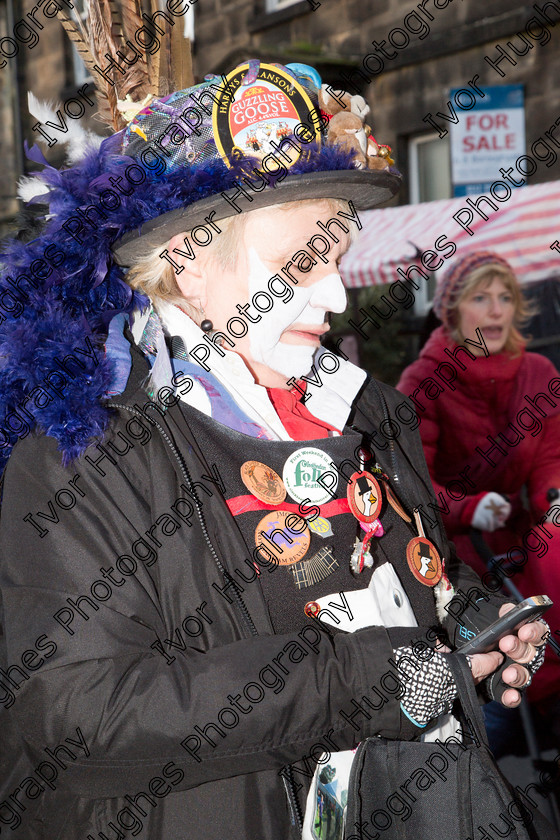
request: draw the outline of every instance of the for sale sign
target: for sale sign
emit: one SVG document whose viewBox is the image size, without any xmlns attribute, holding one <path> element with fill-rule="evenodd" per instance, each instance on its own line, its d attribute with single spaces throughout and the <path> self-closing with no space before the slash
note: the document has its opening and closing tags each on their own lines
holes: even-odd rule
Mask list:
<svg viewBox="0 0 560 840">
<path fill-rule="evenodd" d="M 514 167 L 518 157 L 525 154 L 525 121 L 523 85 L 506 85 L 480 88 L 484 96 L 477 96 L 472 108 L 462 113 L 457 123 L 451 125 L 452 178 L 455 196 L 485 192 L 493 182 L 500 178 L 500 168 Z M 459 91 L 451 90 L 451 98 Z"/>
</svg>

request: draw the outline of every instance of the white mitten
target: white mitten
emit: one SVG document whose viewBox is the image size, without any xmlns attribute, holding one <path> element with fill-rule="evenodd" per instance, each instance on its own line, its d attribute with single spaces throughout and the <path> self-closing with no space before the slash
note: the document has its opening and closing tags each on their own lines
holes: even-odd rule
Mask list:
<svg viewBox="0 0 560 840">
<path fill-rule="evenodd" d="M 492 532 L 503 527 L 511 512 L 511 505 L 500 494 L 493 492 L 489 492 L 479 502 L 474 512 L 471 522 L 471 526 L 480 530 Z"/>
</svg>

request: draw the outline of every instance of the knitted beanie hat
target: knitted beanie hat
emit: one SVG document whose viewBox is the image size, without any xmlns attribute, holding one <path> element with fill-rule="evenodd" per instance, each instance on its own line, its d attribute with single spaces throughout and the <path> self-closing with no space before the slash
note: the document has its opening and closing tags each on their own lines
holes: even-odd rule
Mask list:
<svg viewBox="0 0 560 840">
<path fill-rule="evenodd" d="M 438 286 L 433 301 L 433 309 L 438 318 L 442 321 L 446 328 L 451 327 L 450 318 L 451 312 L 462 293 L 466 281 L 470 274 L 484 265 L 495 265 L 506 269 L 514 275 L 512 267 L 507 261 L 495 253 L 487 251 L 476 251 L 459 258 L 448 268 Z"/>
</svg>

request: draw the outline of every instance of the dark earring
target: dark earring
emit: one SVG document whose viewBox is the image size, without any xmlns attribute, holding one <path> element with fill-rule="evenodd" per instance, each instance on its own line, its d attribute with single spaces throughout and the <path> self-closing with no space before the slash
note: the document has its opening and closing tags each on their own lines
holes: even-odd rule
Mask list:
<svg viewBox="0 0 560 840">
<path fill-rule="evenodd" d="M 213 330 L 213 323 L 210 319 L 204 318 L 204 308 L 200 304 L 199 310 L 203 318 L 200 325 L 202 330 L 205 332 L 209 332 Z"/>
</svg>

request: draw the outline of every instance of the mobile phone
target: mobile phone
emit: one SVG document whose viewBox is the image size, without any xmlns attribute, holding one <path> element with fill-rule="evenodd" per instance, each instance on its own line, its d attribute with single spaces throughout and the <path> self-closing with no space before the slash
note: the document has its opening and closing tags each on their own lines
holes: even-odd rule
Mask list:
<svg viewBox="0 0 560 840">
<path fill-rule="evenodd" d="M 498 649 L 499 640 L 525 624 L 535 620 L 553 605 L 552 600 L 545 595 L 541 595 L 528 598 L 519 603 L 505 615 L 499 618 L 476 635 L 471 631 L 467 631 L 472 637 L 465 644 L 458 648 L 457 652 L 464 654 L 484 653 Z"/>
</svg>

